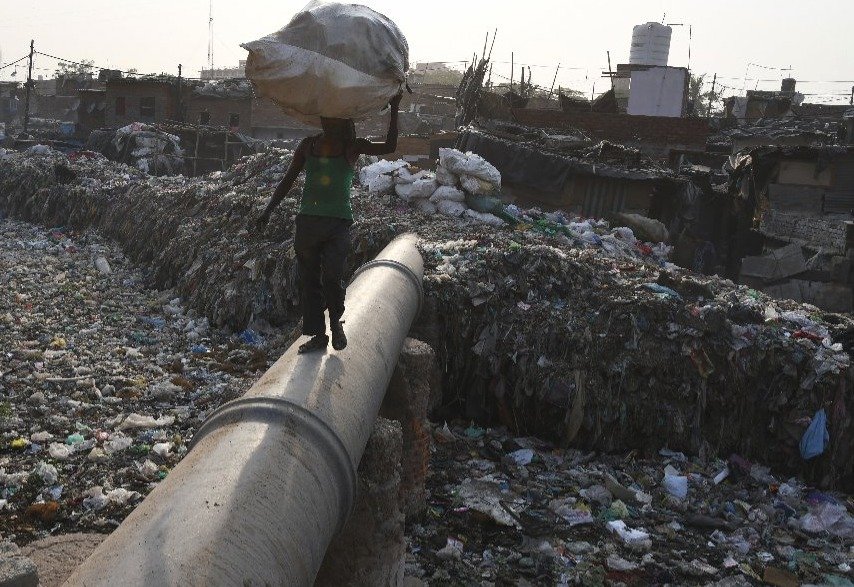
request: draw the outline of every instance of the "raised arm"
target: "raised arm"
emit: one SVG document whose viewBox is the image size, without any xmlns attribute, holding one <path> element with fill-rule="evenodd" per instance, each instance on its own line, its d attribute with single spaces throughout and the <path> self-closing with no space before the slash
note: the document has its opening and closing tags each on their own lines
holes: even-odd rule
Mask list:
<svg viewBox="0 0 854 587">
<path fill-rule="evenodd" d="M 376 143 L 363 139 L 358 139 L 356 143 L 356 148 L 357 154 L 371 155 L 378 156 L 390 154 L 396 151 L 397 147 L 398 131 L 398 120 L 399 106 L 403 94 L 402 91 L 390 100 L 389 104 L 391 108 L 391 115 L 387 137 L 385 143 Z"/>
<path fill-rule="evenodd" d="M 258 220 L 259 225 L 265 225 L 268 221 L 273 211 L 287 195 L 293 186 L 299 174 L 304 168 L 306 160 L 306 153 L 309 143 L 309 139 L 305 138 L 300 144 L 294 153 L 292 160 L 283 178 L 277 187 L 270 202 Z"/>
</svg>

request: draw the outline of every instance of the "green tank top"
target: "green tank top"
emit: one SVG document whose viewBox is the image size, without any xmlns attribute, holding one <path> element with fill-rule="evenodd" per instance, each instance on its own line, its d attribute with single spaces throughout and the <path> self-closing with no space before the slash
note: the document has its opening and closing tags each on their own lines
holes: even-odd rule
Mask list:
<svg viewBox="0 0 854 587">
<path fill-rule="evenodd" d="M 350 196 L 355 171 L 347 159 L 346 155 L 335 157 L 319 157 L 309 152 L 306 163 L 306 177 L 299 214 L 331 217 L 352 220 L 353 216 L 351 205 Z"/>
</svg>

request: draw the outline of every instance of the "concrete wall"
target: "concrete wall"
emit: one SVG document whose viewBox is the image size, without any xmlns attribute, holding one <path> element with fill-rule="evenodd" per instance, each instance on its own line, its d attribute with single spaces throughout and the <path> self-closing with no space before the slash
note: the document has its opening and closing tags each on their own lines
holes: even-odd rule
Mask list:
<svg viewBox="0 0 854 587">
<path fill-rule="evenodd" d="M 762 218 L 760 228 L 762 232 L 770 236 L 806 245 L 812 248 L 822 247 L 831 252 L 844 253 L 847 247 L 848 233 L 851 229 L 851 225 L 842 218 L 827 216 L 808 216 L 798 213 L 790 213 L 773 210 L 766 211 Z"/>
<path fill-rule="evenodd" d="M 654 67 L 649 69 L 632 71 L 631 76 L 631 86 L 627 112 L 631 115 L 670 117 L 680 117 L 685 113 L 688 78 L 688 71 L 682 68 L 660 67 Z"/>
</svg>

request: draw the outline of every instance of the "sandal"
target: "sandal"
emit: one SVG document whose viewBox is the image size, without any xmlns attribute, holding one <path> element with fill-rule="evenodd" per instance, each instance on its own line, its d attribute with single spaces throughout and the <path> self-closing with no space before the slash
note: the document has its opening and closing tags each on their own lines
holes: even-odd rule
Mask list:
<svg viewBox="0 0 854 587">
<path fill-rule="evenodd" d="M 336 351 L 340 351 L 346 348 L 348 341 L 343 329 L 342 322 L 335 322 L 330 325 L 331 329 L 332 346 Z"/>
<path fill-rule="evenodd" d="M 329 341 L 329 338 L 325 335 L 316 335 L 307 342 L 301 345 L 298 349 L 298 354 L 304 354 L 318 351 L 322 351 L 326 349 Z"/>
</svg>

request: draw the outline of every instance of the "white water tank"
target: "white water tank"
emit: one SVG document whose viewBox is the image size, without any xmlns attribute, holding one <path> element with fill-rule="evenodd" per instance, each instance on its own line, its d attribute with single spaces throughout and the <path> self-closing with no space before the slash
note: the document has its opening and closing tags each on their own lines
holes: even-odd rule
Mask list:
<svg viewBox="0 0 854 587">
<path fill-rule="evenodd" d="M 630 55 L 630 64 L 638 65 L 667 66 L 672 34 L 672 27 L 654 22 L 634 26 Z"/>
</svg>

